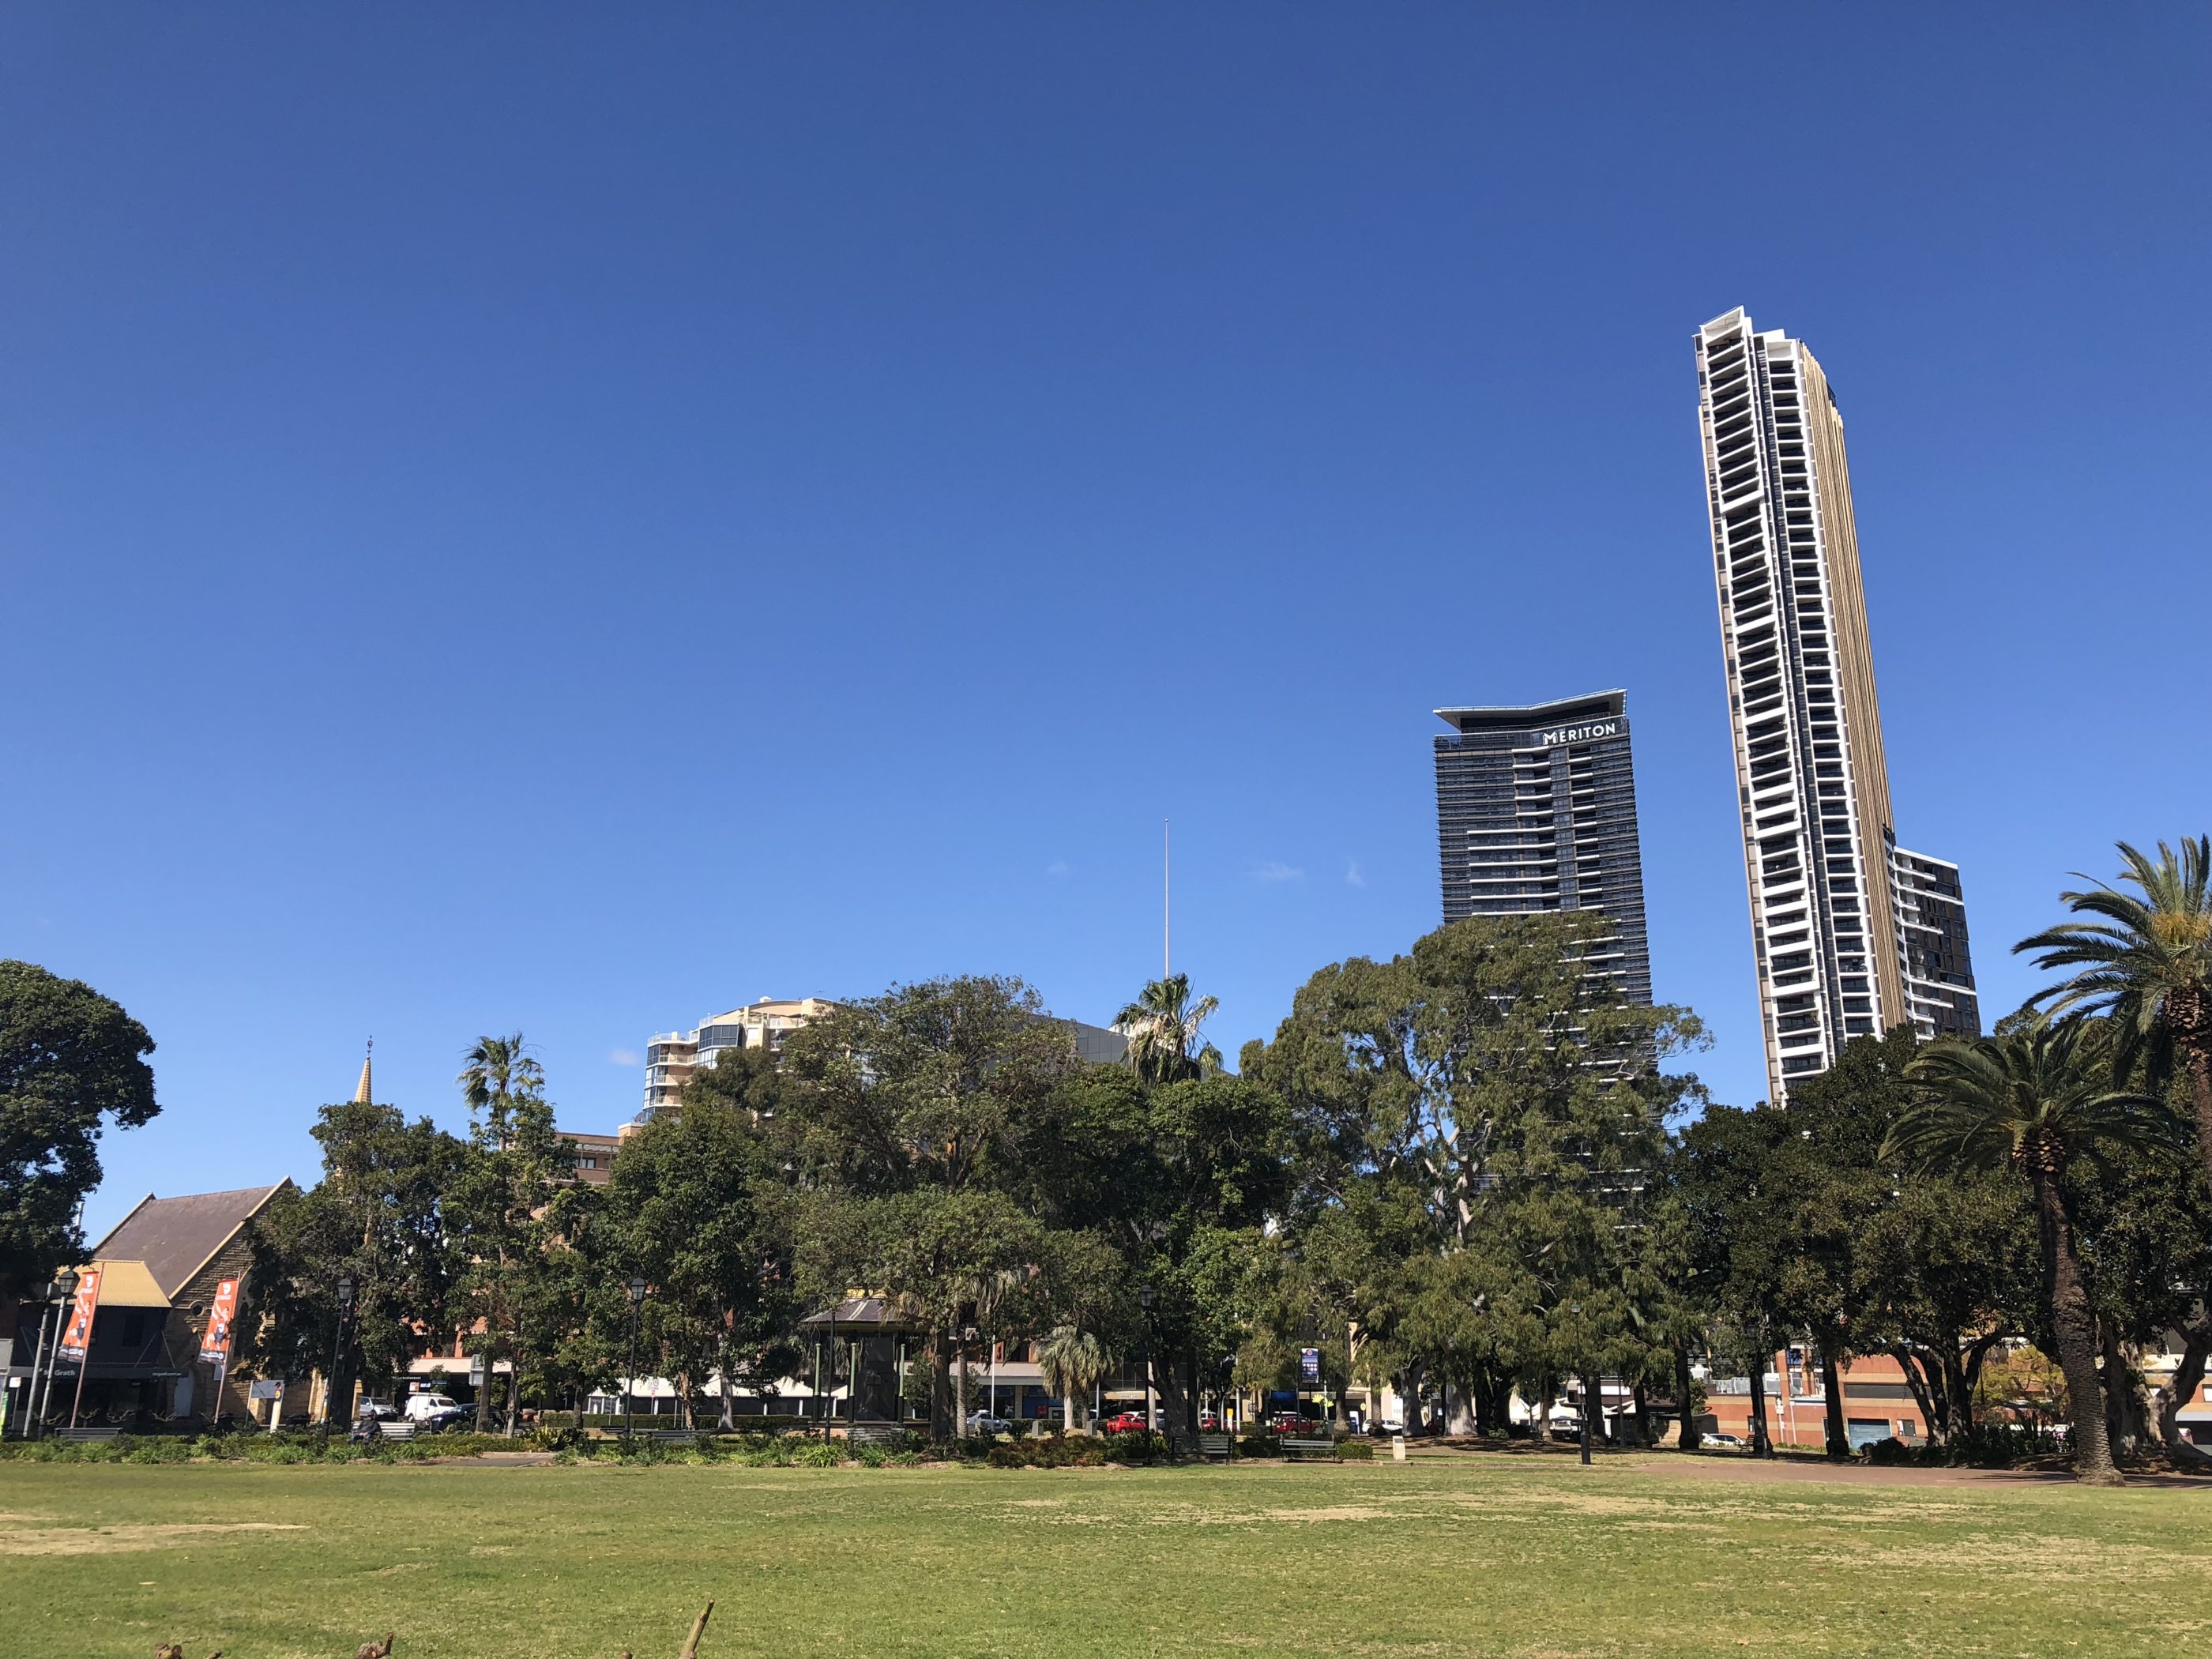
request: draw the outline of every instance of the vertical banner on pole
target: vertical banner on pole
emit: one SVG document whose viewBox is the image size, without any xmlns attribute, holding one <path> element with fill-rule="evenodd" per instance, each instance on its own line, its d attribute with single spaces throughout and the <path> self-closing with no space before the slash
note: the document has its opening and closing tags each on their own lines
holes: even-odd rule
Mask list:
<svg viewBox="0 0 2212 1659">
<path fill-rule="evenodd" d="M 222 1393 L 226 1376 L 238 1299 L 239 1279 L 228 1277 L 218 1282 L 213 1296 L 198 1358 L 214 1368 L 214 1381 L 209 1412 L 210 1420 L 219 1419 L 222 1414 Z"/>
<path fill-rule="evenodd" d="M 96 1311 L 102 1270 L 96 1265 L 82 1270 L 58 1351 L 82 1365 L 87 1355 Z"/>
</svg>

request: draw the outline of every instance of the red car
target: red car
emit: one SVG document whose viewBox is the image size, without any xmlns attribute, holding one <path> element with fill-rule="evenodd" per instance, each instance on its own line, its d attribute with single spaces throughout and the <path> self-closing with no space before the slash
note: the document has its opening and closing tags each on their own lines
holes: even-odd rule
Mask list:
<svg viewBox="0 0 2212 1659">
<path fill-rule="evenodd" d="M 1283 1413 L 1277 1416 L 1271 1424 L 1272 1431 L 1279 1435 L 1295 1437 L 1314 1437 L 1323 1433 L 1324 1426 L 1320 1421 L 1291 1413 Z"/>
<path fill-rule="evenodd" d="M 1104 1420 L 1101 1429 L 1106 1433 L 1136 1432 L 1146 1431 L 1148 1426 L 1142 1413 L 1123 1411 Z"/>
</svg>

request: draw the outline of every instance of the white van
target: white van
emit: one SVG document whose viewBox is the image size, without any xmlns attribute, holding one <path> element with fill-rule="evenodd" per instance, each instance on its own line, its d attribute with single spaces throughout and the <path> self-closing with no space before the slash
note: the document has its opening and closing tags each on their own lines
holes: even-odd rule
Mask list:
<svg viewBox="0 0 2212 1659">
<path fill-rule="evenodd" d="M 456 1402 L 442 1394 L 425 1392 L 411 1395 L 405 1400 L 404 1414 L 410 1422 L 423 1422 L 437 1413 L 460 1409 Z"/>
</svg>

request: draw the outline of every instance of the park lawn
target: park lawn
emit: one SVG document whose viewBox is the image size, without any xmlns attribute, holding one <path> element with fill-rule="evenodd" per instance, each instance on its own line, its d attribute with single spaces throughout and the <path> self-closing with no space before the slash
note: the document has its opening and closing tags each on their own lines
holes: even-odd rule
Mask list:
<svg viewBox="0 0 2212 1659">
<path fill-rule="evenodd" d="M 1872 1487 L 1670 1476 L 1665 1457 L 1573 1462 L 1478 1455 L 1365 1465 L 1117 1470 L 844 1469 L 0 1464 L 0 1654 L 9 1659 L 148 1659 L 157 1639 L 182 1639 L 190 1659 L 349 1659 L 360 1640 L 397 1629 L 396 1659 L 672 1656 L 701 1603 L 718 1603 L 702 1659 L 757 1656 L 1326 1654 L 1455 1656 L 1802 1654 L 2212 1655 L 2212 1492 L 2021 1486 Z"/>
</svg>

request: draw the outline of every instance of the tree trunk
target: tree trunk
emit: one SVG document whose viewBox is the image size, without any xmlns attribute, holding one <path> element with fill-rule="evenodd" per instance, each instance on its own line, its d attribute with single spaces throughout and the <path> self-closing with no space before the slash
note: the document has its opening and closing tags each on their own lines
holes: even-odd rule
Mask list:
<svg viewBox="0 0 2212 1659">
<path fill-rule="evenodd" d="M 2032 1158 L 2030 1171 L 2037 1202 L 2045 1295 L 2051 1313 L 2060 1366 L 2068 1387 L 2071 1440 L 2077 1478 L 2088 1485 L 2123 1485 L 2108 1443 L 2098 1370 L 2096 1325 L 2073 1240 L 2070 1212 L 2058 1183 L 2057 1160 L 2045 1152 Z"/>
<path fill-rule="evenodd" d="M 1404 1431 L 1410 1436 L 1420 1435 L 1425 1428 L 1420 1406 L 1420 1393 L 1425 1366 L 1417 1360 L 1409 1364 L 1395 1384 L 1399 1399 L 1401 1423 Z"/>
<path fill-rule="evenodd" d="M 1171 1447 L 1181 1449 L 1194 1446 L 1194 1430 L 1185 1428 L 1185 1424 L 1194 1418 L 1194 1406 L 1176 1365 L 1173 1363 L 1156 1364 L 1156 1386 L 1158 1401 L 1158 1425 Z"/>
<path fill-rule="evenodd" d="M 1825 1346 L 1820 1350 L 1824 1397 L 1824 1437 L 1826 1455 L 1833 1460 L 1849 1459 L 1850 1453 L 1839 1367 L 1836 1355 Z"/>
<path fill-rule="evenodd" d="M 2167 994 L 2165 1011 L 2184 1057 L 2196 1115 L 2201 1163 L 2206 1182 L 2212 1184 L 2212 996 L 2202 983 L 2177 988 Z"/>
<path fill-rule="evenodd" d="M 2179 1362 L 2160 1399 L 2156 1421 L 2157 1432 L 2170 1460 L 2179 1466 L 2201 1470 L 2212 1465 L 2212 1455 L 2182 1438 L 2178 1420 L 2179 1410 L 2195 1398 L 2205 1376 L 2208 1360 L 2212 1360 L 2212 1310 L 2202 1297 L 2195 1301 L 2191 1316 L 2181 1324 L 2185 1344 Z"/>
<path fill-rule="evenodd" d="M 2132 1390 L 2127 1362 L 2116 1322 L 2101 1316 L 2097 1322 L 2107 1444 L 2116 1458 L 2133 1452 L 2129 1407 Z"/>
<path fill-rule="evenodd" d="M 953 1345 L 954 1437 L 964 1437 L 968 1431 L 967 1384 L 967 1347 L 964 1338 Z M 834 1359 L 832 1375 L 834 1380 Z"/>
<path fill-rule="evenodd" d="M 1929 1431 L 1932 1443 L 1941 1445 L 1946 1441 L 1945 1426 L 1948 1420 L 1948 1382 L 1942 1360 L 1929 1350 L 1900 1341 L 1891 1347 L 1891 1355 L 1899 1367 Z"/>
<path fill-rule="evenodd" d="M 1443 1390 L 1446 1416 L 1445 1432 L 1449 1436 L 1461 1437 L 1473 1435 L 1475 1428 L 1474 1415 L 1469 1404 L 1467 1389 L 1463 1384 L 1446 1382 Z"/>
<path fill-rule="evenodd" d="M 1956 1408 L 1960 1435 L 1971 1433 L 1977 1423 L 1973 1398 L 1988 1354 L 2003 1343 L 2010 1334 L 2002 1330 L 1979 1336 L 1969 1346 L 1960 1368 L 1959 1403 Z"/>
<path fill-rule="evenodd" d="M 951 1420 L 953 1401 L 949 1352 L 949 1332 L 934 1333 L 927 1355 L 931 1370 L 929 1425 L 932 1441 L 941 1442 L 951 1439 L 956 1431 Z"/>
<path fill-rule="evenodd" d="M 1072 1389 L 1063 1395 L 1063 1434 L 1073 1437 L 1076 1431 L 1076 1411 L 1074 1393 Z"/>
<path fill-rule="evenodd" d="M 1774 1455 L 1773 1444 L 1767 1428 L 1764 1378 L 1767 1360 L 1765 1357 L 1754 1355 L 1748 1370 L 1750 1425 L 1753 1455 L 1768 1459 Z"/>
<path fill-rule="evenodd" d="M 1674 1343 L 1674 1364 L 1678 1411 L 1678 1449 L 1687 1451 L 1698 1449 L 1702 1436 L 1694 1406 L 1693 1378 L 1689 1344 L 1686 1338 Z"/>
<path fill-rule="evenodd" d="M 734 1429 L 732 1389 L 727 1352 L 726 1331 L 717 1334 L 716 1373 L 720 1395 L 718 1427 L 724 1433 Z"/>
</svg>

